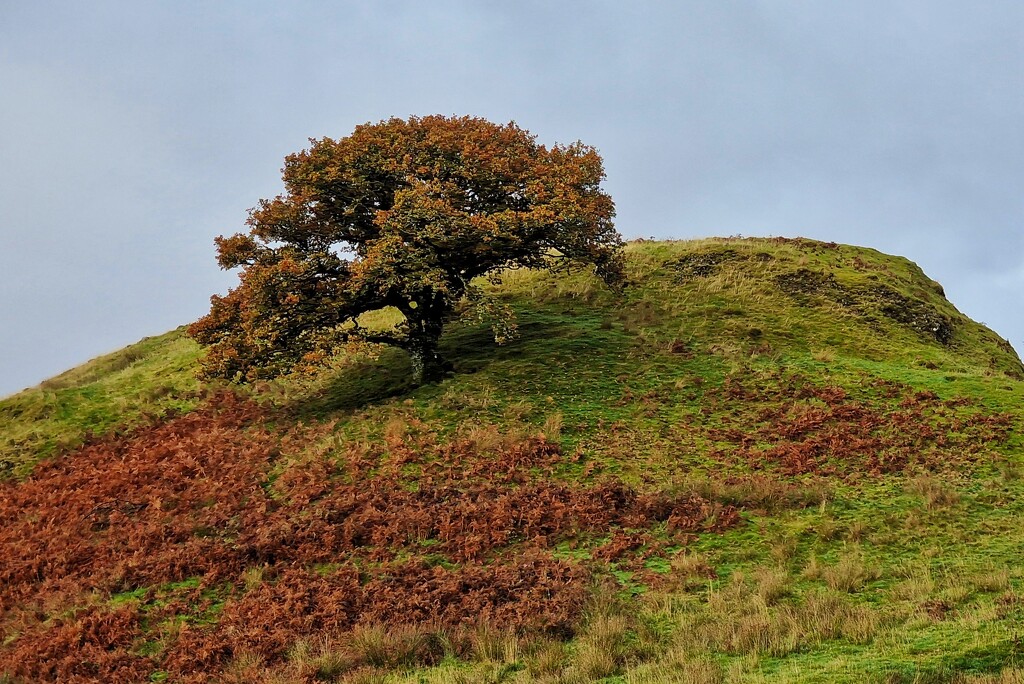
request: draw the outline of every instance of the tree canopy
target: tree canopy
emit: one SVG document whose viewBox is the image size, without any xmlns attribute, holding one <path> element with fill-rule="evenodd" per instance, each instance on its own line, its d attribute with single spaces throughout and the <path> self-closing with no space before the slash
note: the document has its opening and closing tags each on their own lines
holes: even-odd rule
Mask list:
<svg viewBox="0 0 1024 684">
<path fill-rule="evenodd" d="M 599 185 L 605 176 L 601 157 L 594 148 L 580 143 L 547 147 L 514 123 L 499 125 L 480 118 L 427 116 L 360 125 L 348 137 L 311 139 L 309 149 L 287 156 L 282 170 L 285 192 L 249 210 L 248 233 L 216 238 L 219 265 L 226 269 L 241 268 L 239 285 L 224 296 L 212 296 L 210 313 L 192 325 L 189 334 L 209 348 L 202 365 L 205 376 L 244 380 L 272 376 L 324 360 L 341 344 L 356 341 L 393 344 L 410 352 L 416 382 L 436 377 L 443 367 L 436 348 L 443 328 L 462 300 L 481 296 L 471 281 L 485 275 L 497 280 L 504 270 L 516 268 L 564 269 L 572 264 L 589 264 L 613 288 L 623 281 L 621 239 L 613 227 L 614 203 Z M 361 314 L 394 306 L 404 319 L 390 330 L 370 330 L 359 324 Z"/>
</svg>

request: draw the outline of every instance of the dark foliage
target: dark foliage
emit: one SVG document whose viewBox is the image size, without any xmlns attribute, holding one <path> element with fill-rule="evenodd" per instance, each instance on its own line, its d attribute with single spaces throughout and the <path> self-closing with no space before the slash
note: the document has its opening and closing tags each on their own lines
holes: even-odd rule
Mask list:
<svg viewBox="0 0 1024 684">
<path fill-rule="evenodd" d="M 512 334 L 507 311 L 498 311 L 471 282 L 484 274 L 494 280 L 510 268 L 560 268 L 569 263 L 589 264 L 612 286 L 623 282 L 621 239 L 612 224 L 614 204 L 600 186 L 605 174 L 597 150 L 579 143 L 547 148 L 513 123 L 500 126 L 479 118 L 431 116 L 361 125 L 347 138 L 312 140 L 309 149 L 286 157 L 283 175 L 286 193 L 262 202 L 249 214 L 250 233 L 218 238 L 219 263 L 225 268 L 243 267 L 240 285 L 225 297 L 213 297 L 210 313 L 190 327 L 190 334 L 211 349 L 203 361 L 206 375 L 249 380 L 323 362 L 339 343 L 354 340 L 392 344 L 409 351 L 416 383 L 443 370 L 436 350 L 442 329 L 460 302 L 467 299 L 495 316 L 497 339 Z M 360 315 L 387 307 L 398 309 L 403 320 L 391 329 L 367 331 L 359 326 Z"/>
</svg>

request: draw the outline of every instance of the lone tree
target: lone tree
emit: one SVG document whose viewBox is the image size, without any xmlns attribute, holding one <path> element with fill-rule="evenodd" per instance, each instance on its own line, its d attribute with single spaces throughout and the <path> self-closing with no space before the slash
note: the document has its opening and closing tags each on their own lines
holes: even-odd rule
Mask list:
<svg viewBox="0 0 1024 684">
<path fill-rule="evenodd" d="M 204 376 L 243 380 L 268 377 L 326 360 L 341 343 L 366 342 L 396 345 L 410 354 L 416 384 L 439 377 L 444 366 L 437 352 L 441 331 L 463 299 L 480 301 L 483 293 L 470 282 L 482 275 L 497 281 L 504 270 L 524 267 L 560 270 L 574 263 L 590 264 L 612 288 L 622 283 L 621 239 L 613 226 L 614 204 L 600 186 L 604 173 L 601 158 L 594 148 L 578 143 L 548 148 L 515 124 L 497 125 L 480 118 L 428 116 L 361 125 L 345 139 L 310 139 L 310 148 L 287 157 L 282 170 L 286 192 L 249 210 L 249 233 L 217 238 L 218 262 L 225 269 L 241 267 L 240 284 L 225 296 L 212 296 L 211 312 L 190 327 L 191 336 L 210 348 L 203 361 Z M 390 330 L 371 330 L 360 324 L 360 315 L 389 307 L 399 310 L 404 319 Z"/>
</svg>

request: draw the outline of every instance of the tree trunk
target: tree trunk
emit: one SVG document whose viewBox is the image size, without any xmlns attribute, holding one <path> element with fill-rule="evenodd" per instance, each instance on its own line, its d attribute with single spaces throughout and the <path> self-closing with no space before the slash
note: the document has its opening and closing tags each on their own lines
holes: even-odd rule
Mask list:
<svg viewBox="0 0 1024 684">
<path fill-rule="evenodd" d="M 437 352 L 437 341 L 419 340 L 414 342 L 408 347 L 412 368 L 412 378 L 414 385 L 418 386 L 426 382 L 430 382 L 440 379 L 444 374 L 445 366 Z"/>
<path fill-rule="evenodd" d="M 443 377 L 446 371 L 450 369 L 450 365 L 445 363 L 438 354 L 438 346 L 445 319 L 451 309 L 439 294 L 433 294 L 431 298 L 426 297 L 414 307 L 400 308 L 409 325 L 409 335 L 404 345 L 410 356 L 412 367 L 412 379 L 415 385 L 436 381 Z"/>
</svg>

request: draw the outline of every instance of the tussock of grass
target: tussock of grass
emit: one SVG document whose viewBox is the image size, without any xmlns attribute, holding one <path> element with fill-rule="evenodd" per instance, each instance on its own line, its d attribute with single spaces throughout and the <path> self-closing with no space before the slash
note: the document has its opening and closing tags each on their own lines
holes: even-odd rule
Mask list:
<svg viewBox="0 0 1024 684">
<path fill-rule="evenodd" d="M 922 498 L 926 509 L 931 510 L 951 507 L 959 502 L 961 496 L 951 487 L 931 474 L 922 474 L 908 482 L 908 490 Z"/>
<path fill-rule="evenodd" d="M 351 459 L 362 468 L 356 476 L 338 475 L 335 490 L 392 472 L 397 492 L 430 491 L 438 463 L 415 459 L 426 433 L 480 462 L 497 461 L 528 437 L 542 433 L 560 449 L 544 470 L 523 468 L 510 492 L 541 476 L 552 488 L 624 481 L 634 493 L 669 492 L 678 503 L 690 496 L 740 511 L 725 530 L 716 530 L 715 511 L 698 512 L 704 526 L 682 532 L 665 515 L 641 534 L 624 519 L 595 539 L 577 530 L 558 545 L 558 557 L 599 569 L 594 550 L 608 538 L 620 543 L 597 586 L 602 597 L 571 630 L 541 635 L 487 622 L 458 631 L 422 625 L 365 624 L 348 631 L 310 630 L 277 660 L 244 649 L 223 665 L 224 681 L 446 682 L 803 682 L 934 681 L 982 684 L 1021 682 L 1016 632 L 1022 618 L 1021 526 L 1024 372 L 1015 353 L 992 332 L 962 316 L 914 263 L 863 248 L 795 240 L 712 239 L 627 245 L 629 287 L 621 298 L 607 291 L 591 274 L 508 273 L 490 293 L 516 311 L 520 338 L 495 347 L 487 321 L 469 320 L 449 326 L 441 346 L 456 372 L 439 384 L 411 388 L 406 357 L 396 350 L 343 358 L 318 377 L 295 377 L 238 390 L 257 399 L 282 433 L 302 423 L 318 433 L 307 445 L 280 436 L 280 454 L 257 486 L 273 495 L 267 509 L 290 507 L 297 481 L 321 476 L 310 464 Z M 8 475 L 27 476 L 36 462 L 76 446 L 89 433 L 110 434 L 174 411 L 191 412 L 209 392 L 193 379 L 196 347 L 177 330 L 85 365 L 0 403 L 0 460 Z M 218 613 L 196 600 L 183 619 L 165 621 L 152 642 L 156 676 L 163 647 L 193 629 L 196 614 L 216 623 Z M 257 563 L 226 578 L 244 594 L 270 593 L 278 571 Z M 446 571 L 458 568 L 436 539 L 412 533 L 405 550 Z M 99 593 L 74 608 L 111 606 L 135 611 L 157 587 L 128 587 L 117 601 Z M 510 562 L 515 545 L 462 562 L 463 567 Z M 922 331 L 920 320 L 949 322 L 949 340 Z M 309 494 L 307 524 L 323 522 L 315 502 L 321 494 Z M 13 638 L 40 625 L 28 608 Z M 387 325 L 395 311 L 366 315 L 363 325 Z M 366 577 L 384 572 L 369 556 L 359 568 Z M 136 516 L 133 500 L 111 514 Z M 504 517 L 534 513 L 524 505 Z M 487 532 L 466 528 L 459 540 Z"/>
<path fill-rule="evenodd" d="M 792 578 L 779 569 L 759 568 L 749 577 L 743 573 L 736 573 L 726 585 L 709 593 L 705 601 L 691 601 L 686 610 L 674 610 L 675 629 L 666 659 L 684 663 L 701 660 L 709 651 L 736 656 L 763 656 L 780 657 L 836 639 L 856 644 L 868 644 L 877 632 L 879 619 L 870 608 L 857 605 L 838 593 L 813 590 L 788 599 Z"/>
<path fill-rule="evenodd" d="M 842 556 L 835 565 L 825 568 L 822 572 L 822 578 L 829 587 L 836 591 L 848 593 L 854 592 L 863 588 L 865 584 L 878 578 L 881 574 L 879 569 L 865 560 L 860 553 L 849 553 Z"/>
<path fill-rule="evenodd" d="M 445 644 L 443 638 L 427 625 L 410 625 L 388 626 L 370 624 L 357 626 L 349 638 L 349 647 L 352 651 L 356 660 L 375 668 L 386 669 L 401 669 L 428 662 L 433 658 L 439 659 L 444 656 Z"/>
<path fill-rule="evenodd" d="M 954 684 L 1024 684 L 1024 670 L 1016 667 L 1009 667 L 996 674 L 958 674 L 950 681 Z"/>
<path fill-rule="evenodd" d="M 520 659 L 522 649 L 518 635 L 512 630 L 501 628 L 497 628 L 487 622 L 482 622 L 473 629 L 469 637 L 472 657 L 482 662 L 513 663 Z"/>
<path fill-rule="evenodd" d="M 757 568 L 752 575 L 755 583 L 757 596 L 768 606 L 776 605 L 780 600 L 789 594 L 791 590 L 789 573 L 781 568 Z"/>
</svg>

